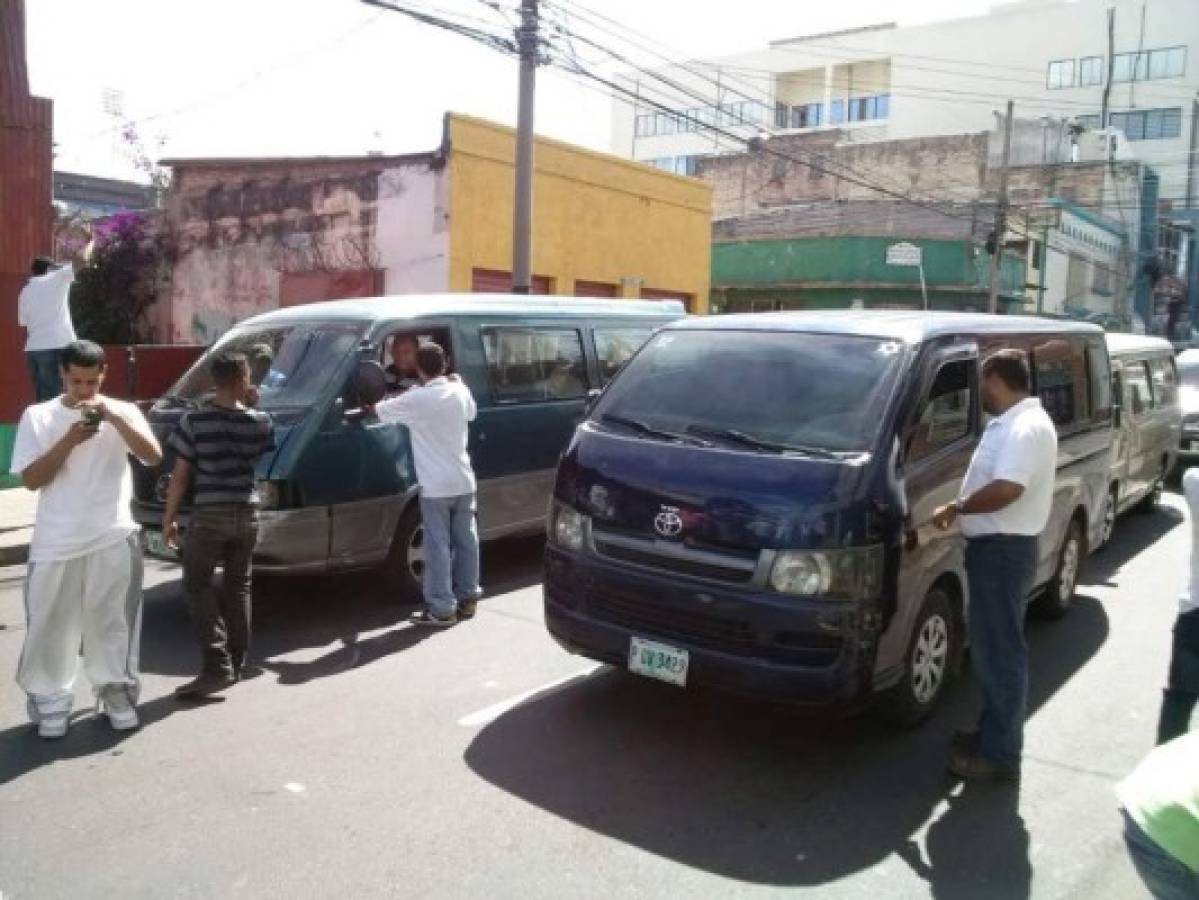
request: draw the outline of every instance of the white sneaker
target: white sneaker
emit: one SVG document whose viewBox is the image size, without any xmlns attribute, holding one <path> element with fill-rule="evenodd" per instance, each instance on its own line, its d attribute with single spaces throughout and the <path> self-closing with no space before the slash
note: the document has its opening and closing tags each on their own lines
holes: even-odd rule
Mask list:
<svg viewBox="0 0 1199 900">
<path fill-rule="evenodd" d="M 123 691 L 113 691 L 102 698 L 102 706 L 114 730 L 123 731 L 136 729 L 139 725 L 139 720 L 136 712 Z"/>
<path fill-rule="evenodd" d="M 42 717 L 38 723 L 38 734 L 41 739 L 61 739 L 67 734 L 69 722 L 68 714 L 64 713 Z"/>
</svg>

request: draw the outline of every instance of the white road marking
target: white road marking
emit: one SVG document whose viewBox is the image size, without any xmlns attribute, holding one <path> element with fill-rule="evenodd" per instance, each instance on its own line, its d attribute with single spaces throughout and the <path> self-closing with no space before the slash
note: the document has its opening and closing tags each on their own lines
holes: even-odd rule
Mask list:
<svg viewBox="0 0 1199 900">
<path fill-rule="evenodd" d="M 598 663 L 587 668 L 563 677 L 467 715 L 460 719 L 458 724 L 465 727 L 474 727 L 488 724 L 507 712 L 534 697 L 549 692 L 590 675 L 599 669 L 603 668 L 603 664 Z"/>
</svg>

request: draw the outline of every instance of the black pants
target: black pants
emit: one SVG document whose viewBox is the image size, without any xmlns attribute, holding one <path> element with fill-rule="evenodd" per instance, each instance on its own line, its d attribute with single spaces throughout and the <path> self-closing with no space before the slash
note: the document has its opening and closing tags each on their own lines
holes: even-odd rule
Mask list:
<svg viewBox="0 0 1199 900">
<path fill-rule="evenodd" d="M 1199 609 L 1179 614 L 1174 628 L 1172 653 L 1167 685 L 1164 691 L 1158 730 L 1158 743 L 1162 744 L 1188 731 L 1192 713 L 1199 698 Z"/>
<path fill-rule="evenodd" d="M 236 674 L 244 666 L 250 640 L 251 624 L 251 560 L 258 533 L 258 518 L 255 508 L 241 504 L 214 504 L 194 508 L 183 546 L 183 585 L 203 657 L 203 672 L 210 674 Z M 218 593 L 213 586 L 214 570 L 219 563 L 223 569 L 222 590 Z"/>
</svg>

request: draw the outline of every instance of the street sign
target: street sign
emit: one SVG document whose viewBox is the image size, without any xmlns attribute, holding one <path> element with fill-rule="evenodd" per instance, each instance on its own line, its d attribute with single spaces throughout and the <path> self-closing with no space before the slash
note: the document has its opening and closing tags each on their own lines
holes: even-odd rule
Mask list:
<svg viewBox="0 0 1199 900">
<path fill-rule="evenodd" d="M 922 265 L 922 249 L 918 246 L 904 241 L 887 247 L 886 254 L 886 261 L 888 265 L 908 267 L 918 267 Z"/>
</svg>

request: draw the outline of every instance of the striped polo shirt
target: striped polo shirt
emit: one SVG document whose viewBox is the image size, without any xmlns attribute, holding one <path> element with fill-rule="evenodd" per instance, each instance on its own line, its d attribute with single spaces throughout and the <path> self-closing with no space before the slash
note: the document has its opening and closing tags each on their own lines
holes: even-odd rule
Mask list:
<svg viewBox="0 0 1199 900">
<path fill-rule="evenodd" d="M 270 415 L 257 410 L 210 405 L 184 414 L 168 443 L 178 456 L 193 465 L 194 505 L 227 504 L 257 504 L 258 499 L 255 488 L 255 470 L 258 457 L 274 447 L 273 427 Z"/>
</svg>

